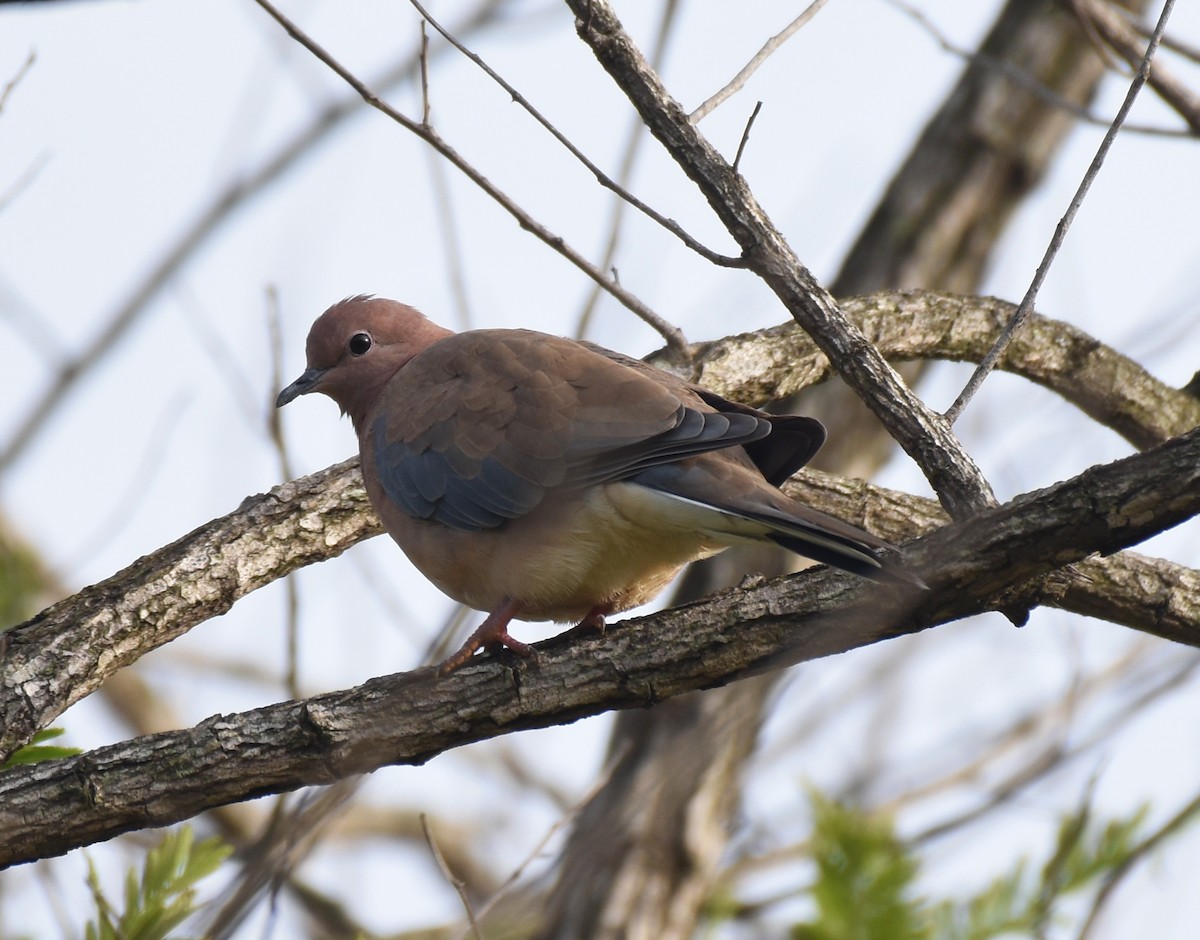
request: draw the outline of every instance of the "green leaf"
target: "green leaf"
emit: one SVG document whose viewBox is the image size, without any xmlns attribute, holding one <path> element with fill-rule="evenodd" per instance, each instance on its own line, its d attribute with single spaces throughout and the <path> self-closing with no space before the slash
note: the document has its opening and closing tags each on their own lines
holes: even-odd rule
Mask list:
<svg viewBox="0 0 1200 940">
<path fill-rule="evenodd" d="M 147 853 L 140 876 L 133 868 L 127 873 L 124 889 L 124 911 L 118 916 L 103 894 L 90 859 L 88 880 L 97 908 L 97 919 L 85 928 L 86 940 L 167 940 L 171 932 L 195 911 L 195 886 L 203 878 L 215 871 L 233 850 L 215 837 L 196 844 L 190 827 L 185 826 L 166 835 L 158 846 Z"/>
<path fill-rule="evenodd" d="M 14 753 L 0 766 L 0 770 L 41 761 L 75 756 L 82 751 L 77 748 L 46 745 L 42 742 L 55 739 L 65 733 L 65 728 L 48 728 L 36 733 L 29 744 L 19 749 Z"/>
<path fill-rule="evenodd" d="M 1118 875 L 1123 868 L 1200 816 L 1200 797 L 1193 801 L 1172 820 L 1148 836 L 1143 831 L 1149 808 L 1145 804 L 1126 816 L 1098 820 L 1091 809 L 1090 788 L 1078 807 L 1061 818 L 1053 848 L 1040 866 L 1020 858 L 978 892 L 964 898 L 922 899 L 914 890 L 920 862 L 914 850 L 896 837 L 891 821 L 810 793 L 814 821 L 810 849 L 817 873 L 810 890 L 817 916 L 792 928 L 792 940 L 1010 940 L 1017 937 L 1041 938 L 1064 925 L 1062 902 L 1065 897 L 1096 889 L 1099 883 Z"/>
</svg>

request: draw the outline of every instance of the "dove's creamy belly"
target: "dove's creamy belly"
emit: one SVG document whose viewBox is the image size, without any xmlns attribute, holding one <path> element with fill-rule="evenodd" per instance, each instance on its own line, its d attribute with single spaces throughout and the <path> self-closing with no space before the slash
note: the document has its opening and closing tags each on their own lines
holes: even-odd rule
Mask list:
<svg viewBox="0 0 1200 940">
<path fill-rule="evenodd" d="M 620 612 L 649 601 L 662 590 L 685 563 L 712 554 L 731 544 L 732 539 L 697 530 L 695 508 L 636 484 L 621 482 L 596 486 L 583 493 L 549 499 L 529 515 L 491 530 L 462 531 L 408 517 L 391 507 L 387 527 L 414 565 L 447 595 L 477 610 L 491 611 L 511 597 L 522 602 L 521 619 L 577 622 L 598 608 L 603 613 Z"/>
</svg>

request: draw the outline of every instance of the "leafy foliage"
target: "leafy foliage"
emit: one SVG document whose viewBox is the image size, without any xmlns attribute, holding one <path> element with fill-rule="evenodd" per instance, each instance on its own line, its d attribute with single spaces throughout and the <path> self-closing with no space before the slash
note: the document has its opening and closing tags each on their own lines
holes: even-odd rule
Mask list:
<svg viewBox="0 0 1200 940">
<path fill-rule="evenodd" d="M 815 792 L 810 795 L 814 817 L 812 852 L 817 868 L 817 879 L 811 890 L 819 915 L 814 922 L 797 925 L 792 932 L 793 940 L 919 940 L 928 935 L 922 930 L 923 906 L 911 891 L 919 866 L 916 856 L 899 841 L 890 820 L 872 816 L 826 798 Z"/>
<path fill-rule="evenodd" d="M 17 750 L 0 766 L 0 770 L 26 764 L 31 764 L 41 761 L 74 756 L 82 752 L 78 748 L 50 745 L 43 743 L 65 734 L 65 729 L 56 727 L 44 729 L 36 733 L 29 744 Z"/>
<path fill-rule="evenodd" d="M 987 940 L 1007 934 L 1042 935 L 1057 913 L 1057 905 L 1066 896 L 1088 888 L 1126 863 L 1139 849 L 1138 834 L 1148 810 L 1144 805 L 1126 819 L 1114 819 L 1101 824 L 1092 822 L 1090 805 L 1085 804 L 1061 820 L 1054 850 L 1034 882 L 1026 875 L 1027 863 L 1022 859 L 1012 873 L 999 877 L 980 893 L 962 902 L 943 902 L 934 914 L 932 937 L 938 940 Z"/>
<path fill-rule="evenodd" d="M 812 854 L 818 875 L 809 892 L 818 912 L 813 920 L 792 927 L 792 940 L 990 940 L 1004 936 L 1043 936 L 1057 916 L 1062 898 L 1095 886 L 1099 880 L 1111 876 L 1147 846 L 1139 834 L 1148 811 L 1144 805 L 1128 818 L 1094 821 L 1089 803 L 1061 820 L 1053 852 L 1035 876 L 1027 859 L 1019 860 L 1011 871 L 997 877 L 980 892 L 964 899 L 926 900 L 914 891 L 920 865 L 916 850 L 899 840 L 890 821 L 812 794 L 813 815 Z"/>
<path fill-rule="evenodd" d="M 89 860 L 88 883 L 97 907 L 97 919 L 85 927 L 85 940 L 163 940 L 195 910 L 195 884 L 215 870 L 233 850 L 215 837 L 196 844 L 190 827 L 186 826 L 166 835 L 160 845 L 147 854 L 140 879 L 133 868 L 127 874 L 124 895 L 124 911 L 118 914 L 103 893 L 95 868 Z"/>
</svg>

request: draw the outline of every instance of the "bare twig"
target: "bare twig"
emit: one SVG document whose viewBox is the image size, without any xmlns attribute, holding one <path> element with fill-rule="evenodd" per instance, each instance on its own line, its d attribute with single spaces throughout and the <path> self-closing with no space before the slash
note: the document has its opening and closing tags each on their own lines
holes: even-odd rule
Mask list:
<svg viewBox="0 0 1200 940">
<path fill-rule="evenodd" d="M 267 0 L 254 0 L 295 40 L 307 49 L 352 88 L 370 105 L 427 143 L 448 160 L 517 220 L 521 227 L 533 234 L 610 292 L 623 304 L 661 334 L 680 357 L 687 357 L 687 343 L 681 331 L 658 315 L 634 295 L 616 283 L 565 242 L 563 238 L 544 227 L 456 151 L 433 129 L 412 120 L 382 100 L 367 86 Z"/>
<path fill-rule="evenodd" d="M 755 106 L 745 126 L 744 131 L 731 166 L 734 172 L 738 172 L 740 161 L 749 138 L 750 133 L 752 126 L 758 115 L 762 107 L 762 101 L 758 101 Z"/>
<path fill-rule="evenodd" d="M 697 107 L 688 117 L 689 121 L 695 125 L 730 97 L 742 89 L 749 78 L 771 55 L 815 16 L 828 0 L 813 0 L 806 9 L 777 34 L 771 37 L 729 83 Z"/>
<path fill-rule="evenodd" d="M 458 217 L 448 179 L 446 164 L 434 150 L 426 150 L 432 198 L 437 208 L 434 216 L 442 241 L 442 256 L 444 260 L 449 290 L 455 313 L 454 327 L 459 331 L 470 330 L 475 320 L 468 290 L 465 263 L 467 256 L 463 246 Z M 603 289 L 593 283 L 596 291 Z"/>
<path fill-rule="evenodd" d="M 1108 6 L 1095 0 L 1073 0 L 1073 6 L 1078 16 L 1126 61 L 1135 65 L 1143 56 L 1143 44 L 1137 30 Z M 1200 98 L 1166 69 L 1160 59 L 1149 69 L 1147 81 L 1160 97 L 1186 121 L 1193 135 L 1200 134 Z"/>
<path fill-rule="evenodd" d="M 1101 59 L 1107 70 L 1130 79 L 1136 71 L 1136 67 L 1132 67 L 1114 57 L 1112 48 L 1106 42 L 1097 30 L 1093 17 L 1089 16 L 1083 7 L 1084 0 L 1064 0 L 1082 29 L 1092 48 Z"/>
<path fill-rule="evenodd" d="M 476 940 L 484 940 L 471 903 L 466 891 L 466 884 L 453 873 L 441 851 L 430 827 L 427 815 L 422 812 L 419 817 L 425 840 L 436 863 L 444 878 L 453 888 L 458 895 L 467 917 L 470 927 L 470 932 L 475 936 Z"/>
<path fill-rule="evenodd" d="M 14 199 L 30 185 L 47 163 L 50 158 L 44 153 L 34 161 L 0 196 L 0 213 L 4 210 Z M 31 50 L 26 59 L 11 78 L 0 91 L 0 113 L 2 113 L 12 93 L 27 75 L 36 61 L 36 53 Z"/>
<path fill-rule="evenodd" d="M 434 150 L 426 150 L 433 199 L 438 208 L 434 214 L 443 242 L 443 256 L 447 271 L 450 291 L 457 313 L 457 330 L 462 331 L 469 330 L 473 321 L 464 271 L 464 254 L 444 162 Z M 425 20 L 421 19 L 421 52 L 420 57 L 423 112 L 422 125 L 432 127 L 428 74 L 429 44 Z"/>
<path fill-rule="evenodd" d="M 606 174 L 520 93 L 477 54 L 468 48 L 451 33 L 432 18 L 418 0 L 410 0 L 415 9 L 455 48 L 474 63 L 499 85 L 532 117 L 581 163 L 588 169 L 602 186 L 613 192 L 674 235 L 689 248 L 714 264 L 726 267 L 745 267 L 744 259 L 726 256 L 709 249 L 685 231 L 677 222 L 664 216 L 643 202 Z"/>
<path fill-rule="evenodd" d="M 12 182 L 4 192 L 0 193 L 0 212 L 4 211 L 16 198 L 30 186 L 40 173 L 50 161 L 49 155 L 44 153 L 35 158 L 31 164 Z"/>
<path fill-rule="evenodd" d="M 11 94 L 29 72 L 36 60 L 36 53 L 31 50 L 23 64 L 18 69 L 11 79 L 6 83 L 0 93 L 0 113 L 2 113 Z"/>
<path fill-rule="evenodd" d="M 1128 875 L 1165 841 L 1193 822 L 1200 811 L 1200 794 L 1198 794 L 1161 826 L 1137 844 L 1126 859 L 1106 876 L 1094 899 L 1077 939 L 1087 940 L 1091 935 L 1108 900 Z"/>
<path fill-rule="evenodd" d="M 1162 46 L 1194 62 L 1200 63 L 1200 47 L 1169 34 L 1164 34 L 1162 41 Z M 1115 6 L 1117 11 L 1132 27 L 1140 35 L 1147 39 L 1153 31 L 1143 23 L 1141 19 L 1132 12 L 1119 6 Z"/>
<path fill-rule="evenodd" d="M 268 433 L 275 448 L 282 480 L 292 479 L 294 475 L 290 452 L 279 409 L 274 407 L 275 395 L 285 382 L 283 367 L 284 338 L 277 290 L 274 285 L 269 285 L 266 293 L 267 307 L 268 346 L 270 365 L 267 393 L 265 400 Z"/>
<path fill-rule="evenodd" d="M 600 268 L 612 271 L 614 279 L 620 281 L 614 263 L 629 202 L 618 197 L 612 201 L 603 258 L 598 264 Z M 643 124 L 634 116 L 631 121 L 628 135 L 617 172 L 617 179 L 622 187 L 628 188 L 642 143 L 646 138 L 642 131 Z M 649 60 L 658 68 L 665 54 L 668 40 L 679 9 L 679 0 L 665 0 Z M 599 285 L 593 284 L 577 317 L 574 335 L 578 338 L 586 337 L 602 291 Z"/>
<path fill-rule="evenodd" d="M 543 852 L 553 837 L 578 815 L 581 809 L 589 803 L 609 782 L 613 772 L 625 754 L 625 749 L 619 749 L 613 754 L 609 755 L 605 767 L 585 794 L 581 797 L 547 829 L 543 835 L 483 906 L 479 914 L 480 919 L 485 918 L 489 912 L 496 907 L 519 881 L 527 869 Z M 466 940 L 465 932 L 459 940 Z"/>
<path fill-rule="evenodd" d="M 0 451 L 0 473 L 16 462 L 41 431 L 51 425 L 50 418 L 92 368 L 114 350 L 133 325 L 141 319 L 161 290 L 211 237 L 229 220 L 236 210 L 288 172 L 321 141 L 356 113 L 363 104 L 359 96 L 349 96 L 324 108 L 310 124 L 291 137 L 253 171 L 233 181 L 184 229 L 131 294 L 103 321 L 107 325 L 80 350 L 62 361 L 47 389 L 16 424 L 16 429 Z M 492 21 L 501 7 L 501 0 L 483 0 L 462 28 L 476 28 Z M 417 64 L 414 60 L 401 63 L 381 75 L 375 84 L 385 89 L 410 78 Z"/>
<path fill-rule="evenodd" d="M 430 114 L 429 79 L 428 57 L 429 47 L 429 40 L 426 27 L 426 20 L 422 19 L 420 26 L 420 52 L 419 56 L 422 105 L 422 125 L 427 127 L 431 125 Z"/>
<path fill-rule="evenodd" d="M 926 31 L 943 50 L 967 62 L 980 65 L 1004 75 L 1014 83 L 1047 103 L 1092 125 L 1107 127 L 1111 126 L 1111 118 L 1098 114 L 1061 94 L 1041 81 L 1034 75 L 1010 61 L 966 48 L 955 43 L 920 9 L 903 0 L 885 0 L 890 4 L 907 15 Z M 1123 132 L 1151 136 L 1194 138 L 1195 133 L 1190 130 L 1126 122 Z"/>
<path fill-rule="evenodd" d="M 1176 0 L 1165 0 L 1161 14 L 1137 73 L 1109 130 L 1105 135 L 1066 212 L 1060 221 L 1023 300 L 993 347 L 976 369 L 961 393 L 944 415 L 948 423 L 953 424 L 995 366 L 1007 346 L 1033 310 L 1037 295 L 1077 213 L 1100 170 L 1138 94 L 1149 76 L 1150 66 Z"/>
<path fill-rule="evenodd" d="M 267 319 L 271 368 L 268 389 L 265 398 L 268 432 L 278 459 L 281 478 L 287 480 L 294 477 L 289 446 L 279 409 L 274 406 L 274 395 L 285 383 L 282 367 L 284 342 L 277 291 L 273 285 L 267 289 Z M 299 654 L 299 593 L 296 578 L 285 578 L 285 620 L 286 654 L 285 687 L 292 698 L 301 697 L 298 672 Z"/>
<path fill-rule="evenodd" d="M 141 446 L 142 452 L 132 473 L 128 477 L 120 493 L 113 493 L 104 501 L 105 513 L 99 522 L 89 526 L 90 531 L 76 533 L 72 553 L 56 563 L 48 575 L 55 583 L 64 584 L 68 582 L 67 574 L 111 542 L 113 538 L 133 521 L 137 512 L 146 506 L 145 495 L 163 467 L 170 450 L 169 442 L 172 437 L 186 427 L 185 417 L 190 398 L 188 393 L 180 391 L 173 395 L 160 407 L 158 415 L 146 433 Z"/>
<path fill-rule="evenodd" d="M 1148 651 L 1164 649 L 1145 637 L 1117 660 L 1086 676 L 1058 700 L 1023 713 L 992 735 L 984 750 L 936 777 L 906 785 L 903 790 L 881 802 L 868 795 L 854 802 L 892 818 L 922 802 L 978 781 L 1020 747 L 1027 749 L 1018 765 L 988 786 L 988 797 L 977 805 L 928 826 L 906 837 L 915 846 L 958 831 L 1011 801 L 1034 784 L 1107 743 L 1111 744 L 1120 727 L 1137 719 L 1151 701 L 1167 695 L 1195 675 L 1200 661 L 1193 653 L 1179 669 L 1173 661 L 1152 676 L 1149 692 L 1126 703 L 1102 727 L 1096 728 L 1082 741 L 1066 732 L 1068 718 L 1080 699 L 1095 701 L 1146 662 Z M 726 882 L 743 879 L 750 874 L 797 861 L 806 851 L 804 844 L 790 844 L 739 861 L 722 876 Z M 935 744 L 930 749 L 940 755 L 952 753 L 957 745 Z M 865 685 L 850 693 L 848 700 L 861 700 Z M 905 778 L 913 774 L 911 766 L 905 772 Z"/>
<path fill-rule="evenodd" d="M 334 816 L 342 811 L 361 785 L 361 778 L 352 777 L 306 793 L 291 805 L 283 800 L 278 801 L 266 827 L 260 836 L 242 855 L 242 869 L 238 878 L 226 888 L 223 902 L 213 915 L 203 935 L 210 940 L 220 940 L 232 936 L 264 892 L 274 892 L 288 880 L 293 870 L 313 850 L 319 832 Z"/>
<path fill-rule="evenodd" d="M 991 787 L 987 800 L 976 806 L 934 823 L 911 837 L 914 844 L 944 837 L 983 817 L 990 811 L 1011 801 L 1033 784 L 1062 769 L 1103 745 L 1110 744 L 1118 728 L 1144 714 L 1144 708 L 1149 702 L 1166 695 L 1193 677 L 1200 665 L 1194 657 L 1189 657 L 1164 680 L 1111 716 L 1108 722 L 1085 738 L 1068 742 L 1062 738 L 1045 742 L 1022 764 Z M 884 808 L 890 811 L 897 810 L 908 797 L 906 796 Z M 960 771 L 950 776 L 956 777 L 969 775 Z"/>
</svg>

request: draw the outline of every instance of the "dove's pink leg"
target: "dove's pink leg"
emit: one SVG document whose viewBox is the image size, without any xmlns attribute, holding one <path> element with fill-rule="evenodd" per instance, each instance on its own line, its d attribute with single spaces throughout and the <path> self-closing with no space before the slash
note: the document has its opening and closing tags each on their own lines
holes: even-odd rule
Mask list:
<svg viewBox="0 0 1200 940">
<path fill-rule="evenodd" d="M 530 657 L 535 654 L 531 646 L 515 639 L 508 632 L 508 627 L 512 619 L 520 613 L 522 606 L 520 602 L 509 599 L 492 611 L 458 651 L 441 663 L 438 669 L 440 675 L 448 675 L 467 663 L 476 651 L 483 647 L 491 648 L 504 647 L 523 657 Z"/>
</svg>

